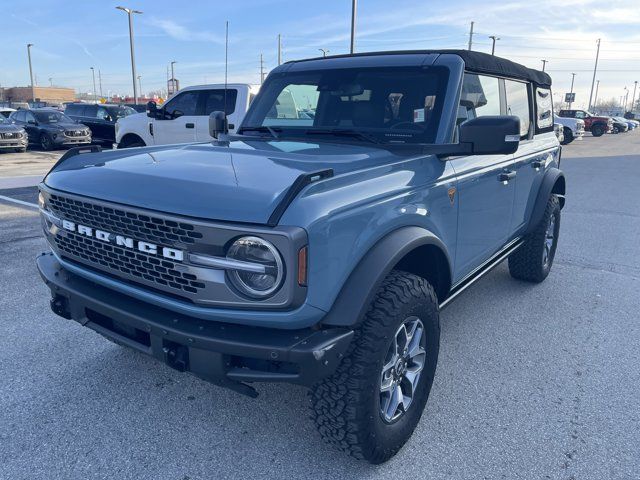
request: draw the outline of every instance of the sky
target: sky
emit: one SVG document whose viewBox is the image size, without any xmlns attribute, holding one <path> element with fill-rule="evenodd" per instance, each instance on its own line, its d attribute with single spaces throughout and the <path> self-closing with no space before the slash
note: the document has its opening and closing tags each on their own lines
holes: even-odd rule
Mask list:
<svg viewBox="0 0 640 480">
<path fill-rule="evenodd" d="M 282 34 L 283 61 L 319 56 L 321 47 L 333 54 L 347 53 L 349 48 L 351 0 L 237 0 L 233 1 L 211 0 L 168 1 L 162 0 L 35 0 L 27 4 L 10 0 L 0 0 L 3 13 L 0 37 L 0 86 L 27 86 L 29 82 L 26 43 L 32 43 L 32 63 L 38 85 L 68 86 L 83 92 L 93 92 L 91 66 L 101 73 L 103 94 L 132 94 L 132 83 L 127 15 L 114 7 L 121 5 L 143 11 L 134 17 L 136 64 L 144 92 L 166 88 L 168 62 L 175 61 L 175 74 L 182 86 L 223 82 L 225 21 L 229 21 L 229 81 L 255 83 L 260 82 L 260 54 L 263 54 L 265 73 L 277 65 L 277 35 Z M 609 2 L 598 0 L 445 0 L 358 0 L 356 51 L 455 48 L 468 48 L 470 22 L 474 20 L 473 50 L 491 52 L 490 34 L 498 36 L 495 53 L 533 68 L 542 68 L 542 59 L 548 60 L 546 69 L 552 77 L 555 101 L 570 90 L 571 73 L 575 73 L 576 106 L 585 107 L 589 99 L 598 37 L 602 40 L 597 78 L 600 82 L 598 99 L 620 98 L 628 87 L 630 102 L 635 82 L 640 78 L 640 0 Z"/>
</svg>

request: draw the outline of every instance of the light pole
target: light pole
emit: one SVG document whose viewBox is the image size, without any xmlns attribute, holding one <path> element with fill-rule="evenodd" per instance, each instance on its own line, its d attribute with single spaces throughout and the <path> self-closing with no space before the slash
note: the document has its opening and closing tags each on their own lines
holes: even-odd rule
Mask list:
<svg viewBox="0 0 640 480">
<path fill-rule="evenodd" d="M 596 86 L 595 93 L 593 101 L 593 108 L 595 109 L 597 104 L 597 100 L 599 87 L 600 80 L 597 80 L 596 82 Z"/>
<path fill-rule="evenodd" d="M 625 92 L 623 106 L 623 114 L 626 110 L 627 103 L 628 97 L 629 89 L 625 86 L 624 88 Z"/>
<path fill-rule="evenodd" d="M 322 51 L 323 55 L 323 57 L 325 57 L 328 55 L 326 54 L 330 52 L 330 50 L 321 48 L 317 49 L 321 51 Z"/>
<path fill-rule="evenodd" d="M 33 78 L 33 73 L 32 66 L 30 48 L 34 45 L 32 44 L 27 44 L 28 58 L 29 69 L 30 75 L 31 90 L 32 96 L 32 102 L 35 102 L 35 92 Z"/>
<path fill-rule="evenodd" d="M 120 6 L 117 6 L 116 9 L 122 10 L 128 14 L 129 31 L 130 41 L 130 50 L 132 73 L 133 88 L 134 100 L 134 104 L 138 104 L 138 95 L 136 84 L 136 72 L 135 61 L 134 44 L 133 27 L 132 18 L 132 14 L 142 14 L 142 11 L 135 10 Z"/>
<path fill-rule="evenodd" d="M 546 65 L 548 62 L 548 60 L 544 59 L 541 60 L 542 64 L 542 70 L 544 73 Z"/>
<path fill-rule="evenodd" d="M 573 93 L 574 81 L 576 74 L 577 73 L 572 73 L 572 77 L 570 93 L 570 100 L 568 103 L 568 108 L 570 111 L 572 103 L 571 98 L 571 97 Z"/>
<path fill-rule="evenodd" d="M 142 89 L 141 81 L 141 77 L 139 74 L 137 77 L 138 80 L 139 92 L 141 98 L 145 98 L 144 97 Z"/>
<path fill-rule="evenodd" d="M 97 103 L 97 94 L 96 90 L 95 73 L 94 67 L 90 67 L 91 72 L 92 70 L 93 85 L 93 89 L 94 103 L 98 104 Z"/>
<path fill-rule="evenodd" d="M 590 110 L 592 105 L 591 103 L 594 85 L 596 78 L 598 64 L 601 39 L 597 39 L 597 49 L 595 61 L 593 77 L 592 82 L 590 95 L 588 109 Z"/>
<path fill-rule="evenodd" d="M 351 36 L 350 49 L 350 53 L 353 54 L 355 50 L 355 29 L 357 10 L 357 0 L 352 0 L 352 5 L 351 28 Z"/>
<path fill-rule="evenodd" d="M 492 39 L 492 48 L 491 55 L 494 55 L 495 53 L 495 49 L 496 41 L 499 40 L 500 40 L 500 38 L 494 35 L 487 37 L 491 39 Z"/>
<path fill-rule="evenodd" d="M 52 78 L 53 77 L 49 77 L 49 79 L 48 79 L 50 83 L 50 87 L 53 87 Z"/>
<path fill-rule="evenodd" d="M 174 93 L 178 90 L 177 87 L 177 83 L 175 79 L 174 70 L 174 64 L 178 62 L 174 61 L 173 61 L 170 63 L 171 67 L 171 73 L 172 91 L 173 89 L 172 93 Z"/>
<path fill-rule="evenodd" d="M 634 88 L 630 110 L 632 113 L 634 109 L 636 90 L 638 82 L 638 81 L 634 81 Z"/>
</svg>

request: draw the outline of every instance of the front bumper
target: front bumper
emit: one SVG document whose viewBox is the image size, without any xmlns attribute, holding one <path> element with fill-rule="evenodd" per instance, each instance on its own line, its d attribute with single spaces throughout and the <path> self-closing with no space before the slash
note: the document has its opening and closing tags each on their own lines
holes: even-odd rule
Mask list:
<svg viewBox="0 0 640 480">
<path fill-rule="evenodd" d="M 178 370 L 187 371 L 201 378 L 254 397 L 255 391 L 246 382 L 286 382 L 309 386 L 334 372 L 351 342 L 354 331 L 344 328 L 284 330 L 219 323 L 182 315 L 130 297 L 86 280 L 63 268 L 53 254 L 43 254 L 37 258 L 37 269 L 52 293 L 51 308 L 55 313 L 65 318 L 72 319 L 108 338 L 152 356 Z"/>
<path fill-rule="evenodd" d="M 53 143 L 60 146 L 79 145 L 83 145 L 92 143 L 92 139 L 91 135 L 84 136 L 78 137 L 73 136 L 73 137 L 62 134 L 57 134 L 56 138 L 52 138 Z"/>
<path fill-rule="evenodd" d="M 26 148 L 28 144 L 27 136 L 21 138 L 11 139 L 0 139 L 0 149 L 17 149 Z"/>
</svg>

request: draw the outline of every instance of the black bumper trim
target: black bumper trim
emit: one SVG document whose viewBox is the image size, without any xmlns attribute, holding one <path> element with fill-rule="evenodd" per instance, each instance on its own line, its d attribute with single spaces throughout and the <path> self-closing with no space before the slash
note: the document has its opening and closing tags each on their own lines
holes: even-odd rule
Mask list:
<svg viewBox="0 0 640 480">
<path fill-rule="evenodd" d="M 211 382 L 250 394 L 240 382 L 287 382 L 309 386 L 334 372 L 351 342 L 353 331 L 346 328 L 284 330 L 219 323 L 186 316 L 143 302 L 93 283 L 64 269 L 52 254 L 43 254 L 37 258 L 37 268 L 52 294 L 52 309 L 57 315 L 72 319 L 117 342 L 153 356 L 177 369 L 188 371 Z"/>
</svg>

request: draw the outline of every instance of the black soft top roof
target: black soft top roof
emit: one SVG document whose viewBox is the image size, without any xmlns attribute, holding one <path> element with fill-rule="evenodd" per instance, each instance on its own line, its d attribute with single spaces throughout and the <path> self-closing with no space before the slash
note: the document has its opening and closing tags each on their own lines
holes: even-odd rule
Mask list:
<svg viewBox="0 0 640 480">
<path fill-rule="evenodd" d="M 329 61 L 337 58 L 394 55 L 406 55 L 449 54 L 456 55 L 462 58 L 465 64 L 466 70 L 478 73 L 508 77 L 532 82 L 539 86 L 546 87 L 550 87 L 552 82 L 550 77 L 547 73 L 537 70 L 529 68 L 515 62 L 497 56 L 475 51 L 446 49 L 444 50 L 414 50 L 369 52 L 321 57 L 289 62 L 286 63 L 295 63 L 313 60 L 324 60 Z"/>
</svg>

